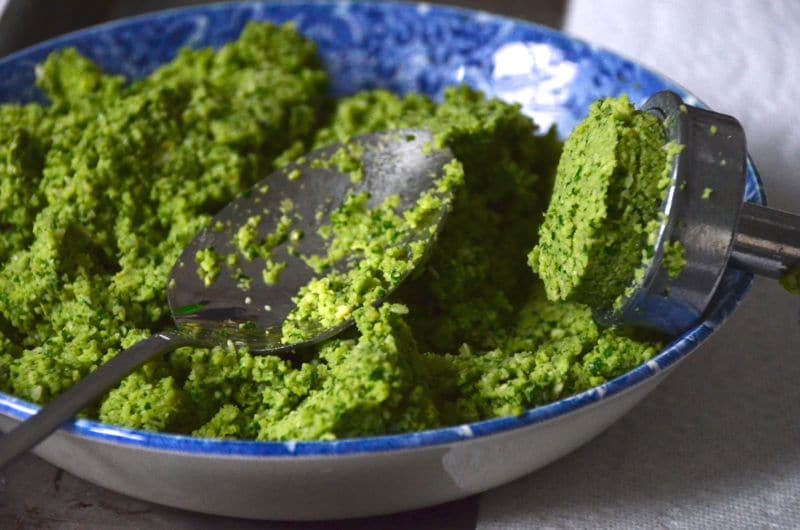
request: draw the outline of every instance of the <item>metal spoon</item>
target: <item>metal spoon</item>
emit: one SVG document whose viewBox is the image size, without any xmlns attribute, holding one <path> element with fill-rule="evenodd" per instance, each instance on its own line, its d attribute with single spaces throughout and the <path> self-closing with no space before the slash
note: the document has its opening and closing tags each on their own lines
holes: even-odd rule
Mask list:
<svg viewBox="0 0 800 530">
<path fill-rule="evenodd" d="M 619 312 L 599 311 L 597 318 L 606 325 L 625 324 L 657 330 L 672 336 L 679 334 L 697 323 L 706 311 L 729 263 L 739 269 L 778 279 L 791 268 L 800 265 L 800 216 L 743 201 L 747 161 L 745 134 L 739 122 L 733 117 L 684 104 L 676 93 L 665 91 L 652 96 L 641 108 L 664 121 L 668 139 L 685 146 L 674 162 L 668 195 L 662 206 L 664 216 L 653 259 L 640 286 L 630 295 Z M 684 247 L 686 265 L 677 277 L 670 278 L 664 259 L 665 243 L 677 241 Z"/>
<path fill-rule="evenodd" d="M 328 245 L 318 233 L 320 227 L 329 223 L 330 213 L 337 209 L 351 193 L 370 193 L 369 207 L 380 205 L 389 195 L 400 195 L 400 210 L 404 211 L 416 203 L 422 193 L 433 190 L 445 165 L 454 158 L 449 149 L 432 150 L 433 138 L 429 132 L 421 130 L 401 130 L 353 138 L 346 145 L 363 147 L 361 159 L 363 179 L 354 183 L 351 175 L 331 166 L 331 158 L 343 145 L 333 144 L 309 154 L 302 163 L 291 164 L 267 177 L 242 196 L 227 205 L 186 248 L 172 270 L 166 294 L 177 329 L 156 334 L 122 352 L 59 396 L 33 416 L 0 439 L 0 468 L 33 447 L 140 365 L 157 356 L 184 346 L 211 346 L 229 341 L 247 346 L 252 353 L 276 354 L 317 343 L 345 329 L 352 321 L 344 321 L 332 329 L 318 329 L 312 339 L 298 344 L 282 344 L 280 327 L 294 306 L 292 296 L 316 274 L 297 255 L 324 255 Z M 222 267 L 219 277 L 206 286 L 198 274 L 195 259 L 197 251 L 210 248 L 223 255 L 237 251 L 232 240 L 239 228 L 252 216 L 260 215 L 259 238 L 272 234 L 282 213 L 291 216 L 293 229 L 304 235 L 289 246 L 283 245 L 275 249 L 273 259 L 287 263 L 278 283 L 267 286 L 261 279 L 265 259 L 239 259 L 234 268 Z M 431 232 L 422 230 L 396 245 L 407 245 L 420 240 L 431 242 Z M 431 222 L 435 234 L 440 229 L 448 212 L 445 206 Z M 385 294 L 389 294 L 405 278 L 400 278 Z M 337 264 L 343 267 L 354 265 L 350 262 Z M 287 214 L 287 199 L 293 206 Z M 448 191 L 436 190 L 438 194 L 449 195 Z"/>
</svg>

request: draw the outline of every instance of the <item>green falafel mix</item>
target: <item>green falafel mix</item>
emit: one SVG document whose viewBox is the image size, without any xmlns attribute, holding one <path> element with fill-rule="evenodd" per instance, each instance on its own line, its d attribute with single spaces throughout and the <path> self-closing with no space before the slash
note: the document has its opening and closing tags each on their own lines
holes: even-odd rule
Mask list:
<svg viewBox="0 0 800 530">
<path fill-rule="evenodd" d="M 452 150 L 463 169 L 447 224 L 418 272 L 378 308 L 360 299 L 349 308 L 357 326 L 319 346 L 314 354 L 297 360 L 255 355 L 229 345 L 212 348 L 183 348 L 141 367 L 85 412 L 89 417 L 132 428 L 220 438 L 275 440 L 314 440 L 415 431 L 509 415 L 585 390 L 623 373 L 652 357 L 660 346 L 615 328 L 600 329 L 583 303 L 547 300 L 543 285 L 527 264 L 526 255 L 535 242 L 550 195 L 561 147 L 553 131 L 542 135 L 518 106 L 491 99 L 467 87 L 450 88 L 438 104 L 416 93 L 401 98 L 383 90 L 366 91 L 333 102 L 327 97 L 328 79 L 313 45 L 288 26 L 249 24 L 239 40 L 218 50 L 183 50 L 174 61 L 135 83 L 105 74 L 72 49 L 54 53 L 38 69 L 38 82 L 51 104 L 0 105 L 0 218 L 4 231 L 0 244 L 0 390 L 43 404 L 126 348 L 171 324 L 165 285 L 173 263 L 193 237 L 228 202 L 275 169 L 317 147 L 375 131 L 416 127 L 430 129 Z M 218 271 L 220 256 L 202 255 L 196 264 L 210 282 Z"/>
<path fill-rule="evenodd" d="M 539 242 L 529 255 L 529 264 L 543 281 L 549 299 L 582 302 L 595 308 L 618 310 L 642 279 L 651 262 L 663 216 L 660 208 L 670 182 L 674 156 L 682 150 L 679 145 L 667 141 L 663 125 L 655 116 L 636 110 L 626 96 L 615 99 L 601 99 L 591 106 L 588 117 L 578 125 L 566 142 L 558 168 L 551 201 L 539 230 Z M 670 278 L 679 275 L 686 262 L 680 242 L 666 242 L 665 260 Z"/>
</svg>

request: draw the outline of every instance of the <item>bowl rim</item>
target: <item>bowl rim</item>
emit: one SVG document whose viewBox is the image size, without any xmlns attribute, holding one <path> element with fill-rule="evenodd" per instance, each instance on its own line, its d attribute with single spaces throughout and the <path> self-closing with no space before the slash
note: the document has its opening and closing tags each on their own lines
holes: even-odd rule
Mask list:
<svg viewBox="0 0 800 530">
<path fill-rule="evenodd" d="M 471 423 L 414 432 L 324 441 L 281 441 L 225 440 L 137 430 L 86 419 L 77 419 L 67 423 L 57 431 L 101 443 L 118 445 L 133 450 L 181 453 L 219 457 L 318 457 L 382 453 L 425 448 L 473 440 L 532 426 L 576 412 L 588 406 L 602 402 L 633 388 L 672 366 L 695 350 L 732 312 L 750 288 L 754 276 L 750 273 L 740 272 L 731 288 L 721 295 L 709 318 L 674 340 L 649 361 L 601 385 L 551 403 L 530 409 L 519 415 L 494 418 Z M 423 3 L 417 4 L 399 1 L 365 2 L 373 5 L 440 13 L 446 16 L 457 14 L 473 17 L 478 23 L 489 20 L 501 21 L 586 45 L 594 52 L 618 57 L 643 68 L 656 77 L 680 89 L 680 95 L 692 104 L 702 104 L 678 84 L 651 68 L 621 55 L 559 31 L 528 21 L 472 9 Z M 76 36 L 90 34 L 177 14 L 186 15 L 214 10 L 230 10 L 252 5 L 281 5 L 281 1 L 246 1 L 219 3 L 161 10 L 102 23 L 52 38 L 15 52 L 1 59 L 0 64 L 12 62 L 45 48 L 61 47 Z M 22 422 L 39 411 L 40 406 L 0 391 L 0 415 Z M 755 184 L 751 201 L 766 205 L 762 181 L 748 154 L 748 179 Z M 299 8 L 351 2 L 317 0 L 306 0 L 292 4 Z"/>
</svg>

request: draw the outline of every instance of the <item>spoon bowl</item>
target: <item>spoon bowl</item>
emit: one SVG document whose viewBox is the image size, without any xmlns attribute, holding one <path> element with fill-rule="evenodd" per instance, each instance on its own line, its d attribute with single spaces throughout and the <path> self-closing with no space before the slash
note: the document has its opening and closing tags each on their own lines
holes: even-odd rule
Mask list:
<svg viewBox="0 0 800 530">
<path fill-rule="evenodd" d="M 223 208 L 184 250 L 171 272 L 167 293 L 174 320 L 178 327 L 207 342 L 220 344 L 230 340 L 247 346 L 252 352 L 278 353 L 315 344 L 338 333 L 352 324 L 352 318 L 344 319 L 333 327 L 317 329 L 313 338 L 297 343 L 283 343 L 280 329 L 295 305 L 293 299 L 301 288 L 318 275 L 305 261 L 304 257 L 324 255 L 331 242 L 321 236 L 321 229 L 330 223 L 331 216 L 349 195 L 365 193 L 369 194 L 368 207 L 376 208 L 393 194 L 399 197 L 399 213 L 408 211 L 425 192 L 432 190 L 442 198 L 442 207 L 428 220 L 429 224 L 395 242 L 393 246 L 407 247 L 415 242 L 431 240 L 441 228 L 449 210 L 451 191 L 435 189 L 435 184 L 443 175 L 443 167 L 454 158 L 448 148 L 431 149 L 434 139 L 429 131 L 407 129 L 355 137 L 345 144 L 334 144 L 321 148 L 273 173 Z M 269 254 L 247 258 L 236 244 L 237 232 L 251 220 L 259 241 L 275 235 L 282 217 L 291 221 L 285 241 L 270 249 Z M 220 264 L 219 275 L 211 282 L 204 282 L 197 270 L 197 255 L 208 248 L 221 258 L 230 259 L 235 265 Z M 358 169 L 344 172 L 331 162 L 342 148 L 358 154 Z M 262 278 L 268 259 L 283 267 L 278 280 L 269 285 Z M 354 259 L 338 261 L 332 268 L 342 272 L 357 262 L 357 255 Z M 378 302 L 390 294 L 413 270 L 413 266 L 388 288 Z"/>
</svg>

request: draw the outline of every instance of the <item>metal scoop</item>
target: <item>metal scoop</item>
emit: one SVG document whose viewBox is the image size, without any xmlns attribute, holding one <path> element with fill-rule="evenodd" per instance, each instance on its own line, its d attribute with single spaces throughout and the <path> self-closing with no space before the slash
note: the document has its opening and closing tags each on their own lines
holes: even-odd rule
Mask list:
<svg viewBox="0 0 800 530">
<path fill-rule="evenodd" d="M 672 336 L 681 333 L 700 321 L 713 297 L 728 264 L 743 270 L 774 278 L 778 278 L 800 262 L 800 216 L 750 203 L 743 203 L 746 169 L 746 146 L 744 130 L 735 118 L 684 104 L 677 94 L 665 90 L 653 96 L 641 107 L 664 122 L 668 139 L 685 147 L 674 161 L 670 186 L 662 208 L 665 215 L 657 241 L 654 256 L 641 284 L 624 303 L 620 311 L 599 313 L 598 320 L 607 325 L 624 324 L 657 330 Z M 686 265 L 677 277 L 671 279 L 664 258 L 665 243 L 675 241 L 682 245 L 685 253 Z"/>
<path fill-rule="evenodd" d="M 320 228 L 330 222 L 330 215 L 353 193 L 369 193 L 368 207 L 378 206 L 390 195 L 400 196 L 399 210 L 404 211 L 414 205 L 423 193 L 435 190 L 446 199 L 450 192 L 437 189 L 436 184 L 454 155 L 447 149 L 432 150 L 433 138 L 429 132 L 421 130 L 400 130 L 354 138 L 345 145 L 358 150 L 363 175 L 360 182 L 347 172 L 338 169 L 331 159 L 343 145 L 334 144 L 310 153 L 303 162 L 289 165 L 266 178 L 224 208 L 186 248 L 172 270 L 167 287 L 168 300 L 177 329 L 158 333 L 122 352 L 59 396 L 39 412 L 0 439 L 0 468 L 35 445 L 146 361 L 184 346 L 211 346 L 231 342 L 247 346 L 252 353 L 275 354 L 317 343 L 352 325 L 352 320 L 343 321 L 331 329 L 316 329 L 314 337 L 301 343 L 285 344 L 281 342 L 281 325 L 294 307 L 293 296 L 316 275 L 299 256 L 325 255 L 328 244 L 318 233 Z M 267 285 L 260 278 L 266 262 L 263 258 L 237 259 L 234 267 L 221 266 L 219 276 L 207 285 L 200 277 L 195 259 L 198 251 L 211 248 L 222 256 L 238 250 L 232 241 L 241 225 L 258 215 L 258 238 L 264 238 L 273 233 L 282 215 L 291 219 L 291 229 L 300 237 L 273 250 L 271 258 L 287 264 L 275 285 Z M 395 244 L 408 246 L 417 241 L 430 242 L 441 227 L 448 212 L 445 205 L 430 222 L 434 232 L 422 230 Z M 405 278 L 401 278 L 385 292 L 387 297 Z M 351 260 L 338 265 L 342 267 L 355 265 Z"/>
</svg>

